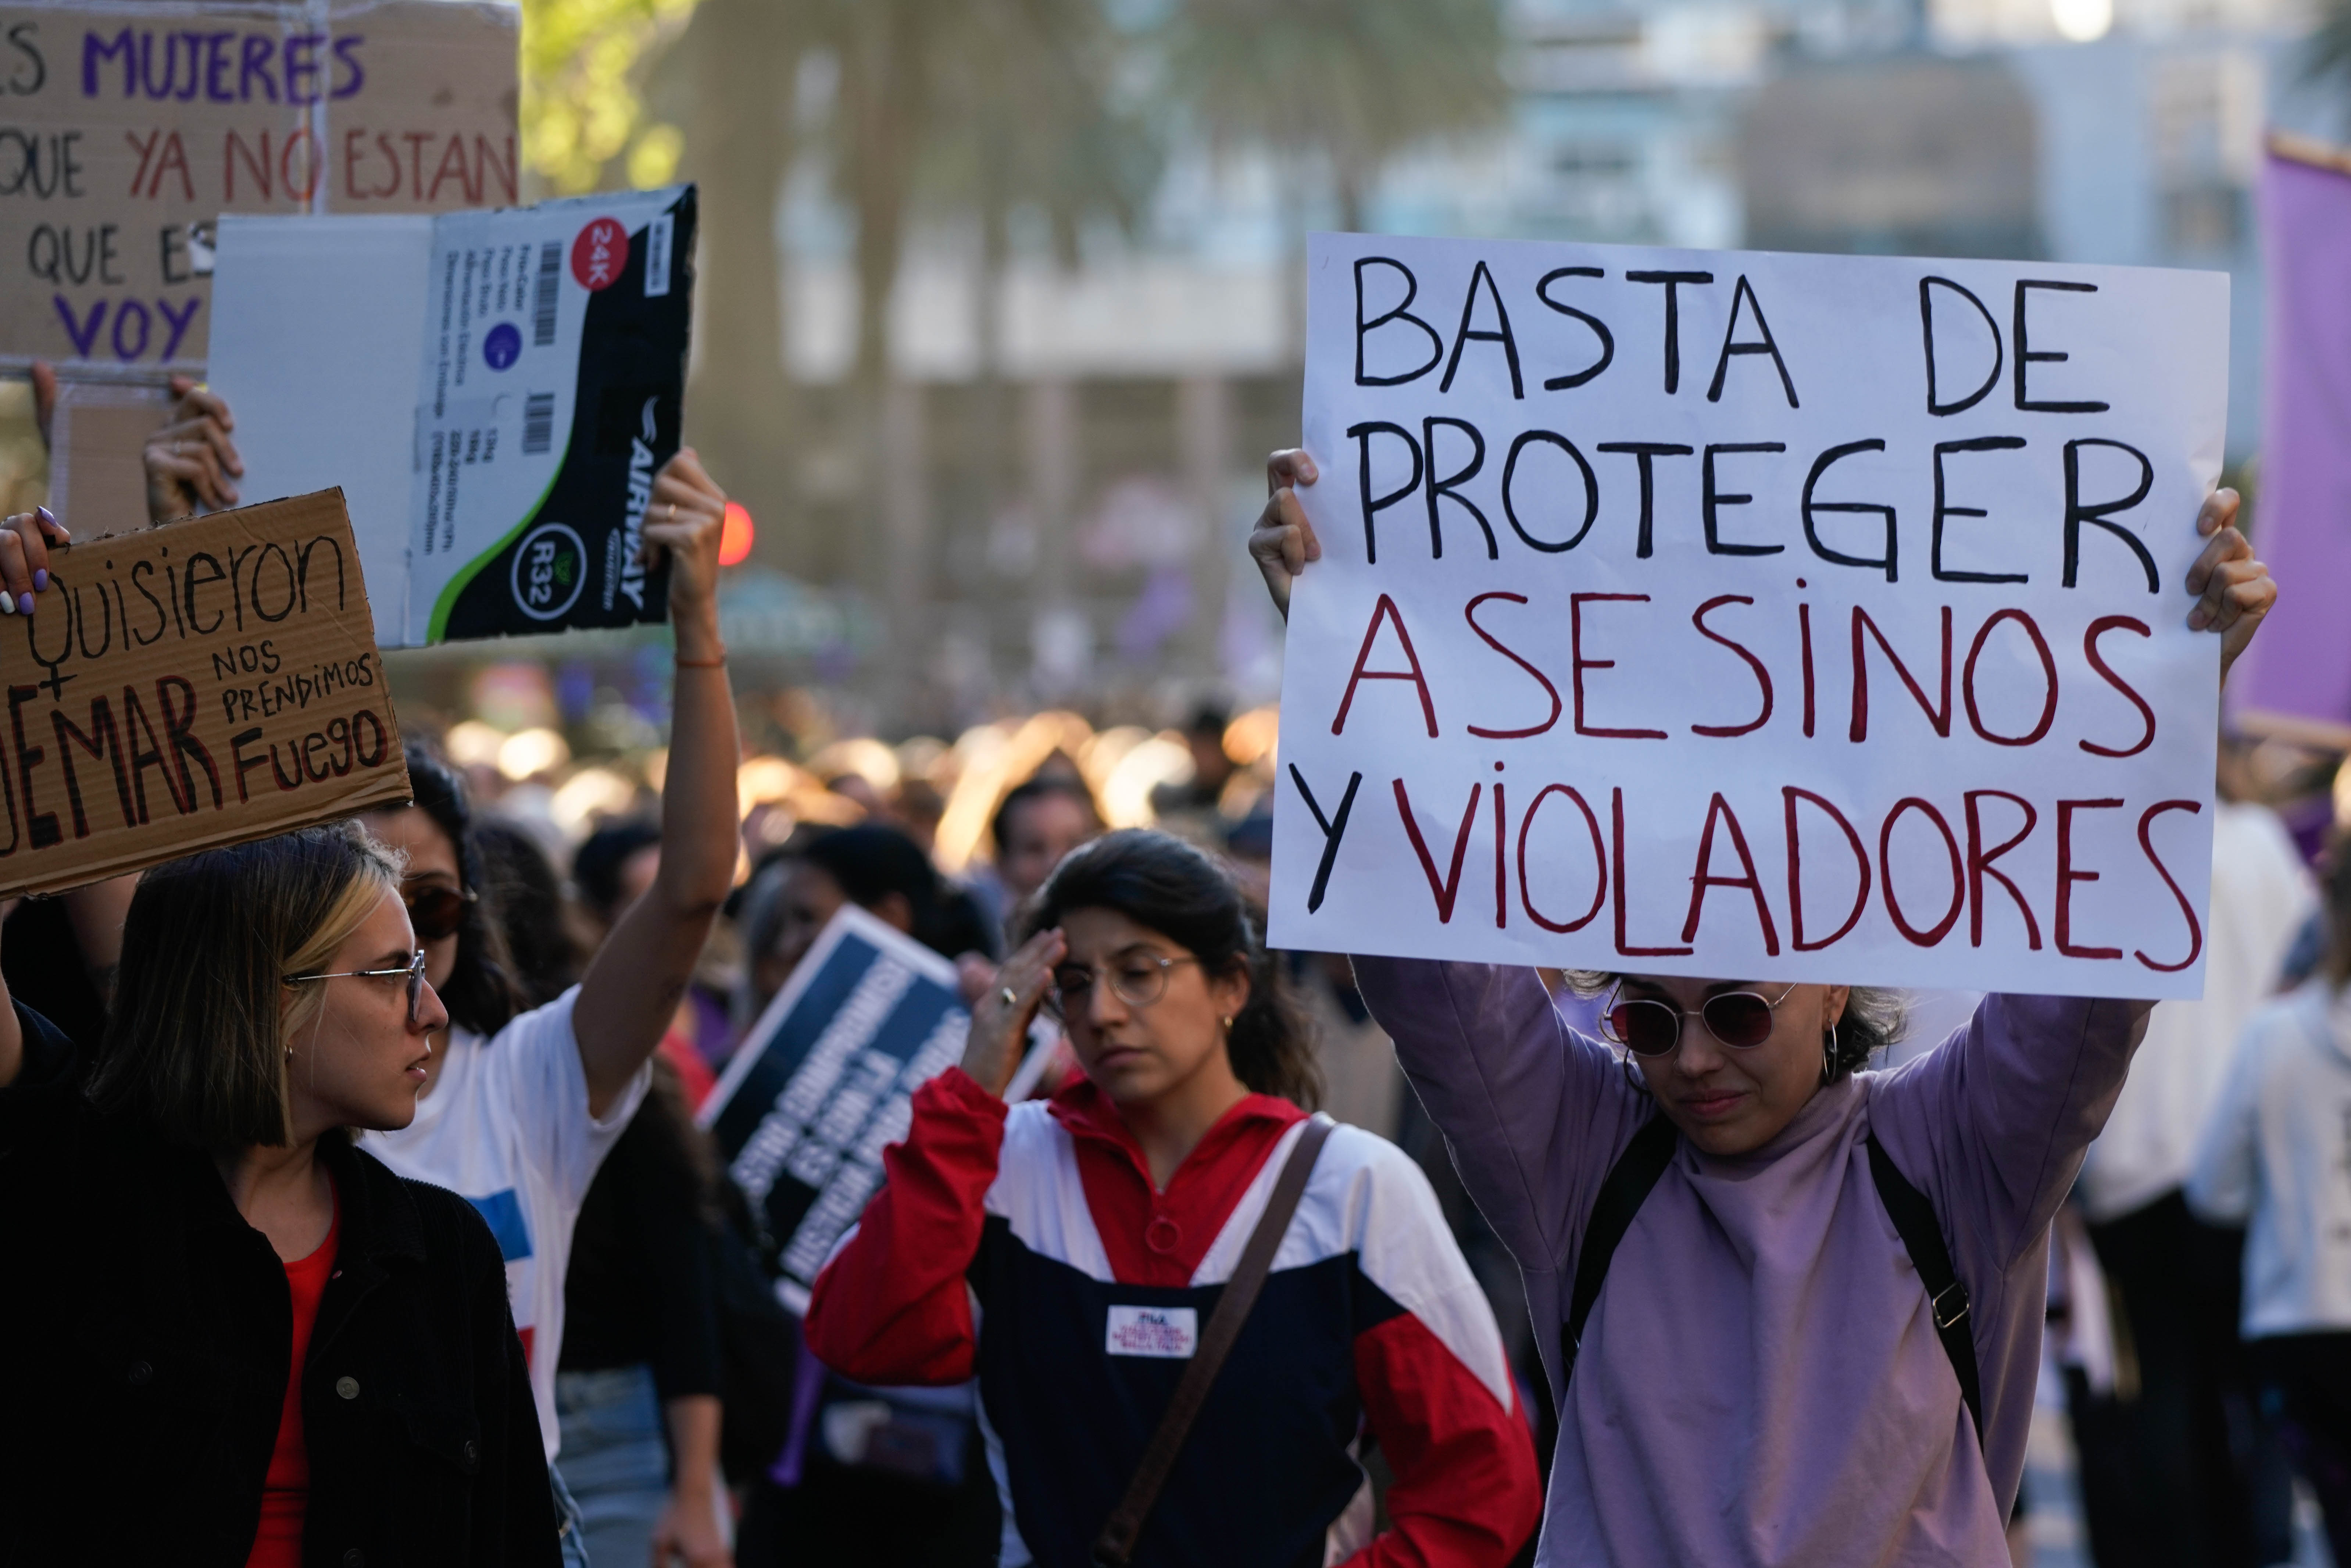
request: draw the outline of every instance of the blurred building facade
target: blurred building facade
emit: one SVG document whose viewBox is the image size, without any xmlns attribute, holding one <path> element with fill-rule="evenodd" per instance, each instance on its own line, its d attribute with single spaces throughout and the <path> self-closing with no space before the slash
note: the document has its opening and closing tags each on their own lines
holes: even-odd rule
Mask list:
<svg viewBox="0 0 2351 1568">
<path fill-rule="evenodd" d="M 890 304 L 893 358 L 877 461 L 854 442 L 854 228 L 811 167 L 792 173 L 778 209 L 783 365 L 797 390 L 794 543 L 763 558 L 799 580 L 841 586 L 881 632 L 841 671 L 893 727 L 941 729 L 1036 703 L 1086 702 L 1159 723 L 1204 695 L 1262 701 L 1279 685 L 1279 632 L 1240 549 L 1261 495 L 1261 455 L 1296 435 L 1301 235 L 1337 219 L 1319 172 L 1179 140 L 1152 209 L 1137 231 L 1083 235 L 1075 268 L 1039 235 L 1016 244 L 990 299 L 979 298 L 978 235 L 948 228 L 916 235 Z M 2323 111 L 2296 78 L 2302 0 L 1520 0 L 1510 9 L 1507 130 L 1392 162 L 1366 193 L 1370 226 L 1397 232 L 1896 254 L 1995 256 L 2221 269 L 2233 278 L 2231 460 L 2257 444 L 2262 309 L 2252 196 L 2264 122 L 2307 123 Z"/>
</svg>

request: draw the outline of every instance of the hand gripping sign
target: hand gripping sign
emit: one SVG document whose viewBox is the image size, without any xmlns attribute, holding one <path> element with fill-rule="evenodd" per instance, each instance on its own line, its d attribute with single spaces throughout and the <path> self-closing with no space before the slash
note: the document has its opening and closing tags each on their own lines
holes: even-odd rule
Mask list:
<svg viewBox="0 0 2351 1568">
<path fill-rule="evenodd" d="M 1324 550 L 1292 598 L 1282 708 L 1270 937 L 1280 946 L 1687 975 L 2179 998 L 2201 994 L 2215 745 L 2218 639 L 2186 630 L 2197 508 L 2217 476 L 2225 420 L 2227 278 L 2160 270 L 1322 235 L 1311 242 L 1304 439 L 1322 477 L 1300 494 Z"/>
<path fill-rule="evenodd" d="M 220 845 L 248 841 L 410 798 L 401 739 L 375 643 L 357 550 L 339 492 L 328 491 L 50 550 L 50 584 L 33 614 L 0 620 L 0 697 L 6 710 L 0 743 L 0 896 L 57 891 Z"/>
</svg>

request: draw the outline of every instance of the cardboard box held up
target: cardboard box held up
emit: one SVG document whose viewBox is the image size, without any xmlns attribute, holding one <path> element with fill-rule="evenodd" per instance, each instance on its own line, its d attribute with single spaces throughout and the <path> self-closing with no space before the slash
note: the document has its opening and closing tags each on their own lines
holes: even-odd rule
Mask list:
<svg viewBox="0 0 2351 1568">
<path fill-rule="evenodd" d="M 381 647 L 663 621 L 666 614 L 666 563 L 647 571 L 638 560 L 654 475 L 678 448 L 691 319 L 697 196 L 692 184 L 552 201 L 528 208 L 404 217 L 226 217 L 222 222 L 214 298 L 218 323 L 210 382 L 235 411 L 245 496 L 288 495 L 331 484 L 343 486 L 364 553 Z"/>
<path fill-rule="evenodd" d="M 218 845 L 244 841 L 410 798 L 409 783 L 353 538 L 340 491 L 329 490 L 51 551 L 51 584 L 32 615 L 0 619 L 0 695 L 7 709 L 0 758 L 0 896 L 58 891 Z"/>
</svg>

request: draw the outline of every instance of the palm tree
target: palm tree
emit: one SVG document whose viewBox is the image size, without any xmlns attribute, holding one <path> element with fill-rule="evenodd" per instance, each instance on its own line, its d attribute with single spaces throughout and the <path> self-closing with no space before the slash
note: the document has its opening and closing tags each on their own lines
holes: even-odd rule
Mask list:
<svg viewBox="0 0 2351 1568">
<path fill-rule="evenodd" d="M 2334 79 L 2338 85 L 2351 83 L 2351 0 L 2318 0 L 2316 25 L 2307 42 L 2304 68 L 2312 79 Z"/>
<path fill-rule="evenodd" d="M 695 348 L 687 435 L 754 517 L 767 520 L 762 554 L 789 559 L 791 536 L 783 525 L 796 498 L 792 458 L 793 400 L 783 363 L 782 255 L 776 242 L 778 204 L 793 153 L 793 88 L 801 37 L 793 8 L 767 0 L 702 0 L 684 35 L 651 72 L 654 105 L 685 132 L 680 174 L 700 185 L 698 287 L 705 329 Z"/>
<path fill-rule="evenodd" d="M 1503 123 L 1510 97 L 1501 74 L 1503 25 L 1498 0 L 1181 0 L 1164 33 L 1168 88 L 1216 148 L 1254 144 L 1296 164 L 1319 165 L 1330 180 L 1343 228 L 1362 229 L 1367 193 L 1382 167 L 1399 153 L 1426 141 L 1488 131 Z"/>
<path fill-rule="evenodd" d="M 1162 172 L 1162 150 L 1142 106 L 1120 102 L 1115 87 L 1129 42 L 1112 30 L 1099 0 L 968 0 L 946 47 L 954 68 L 942 73 L 917 198 L 926 209 L 976 218 L 978 241 L 973 289 L 979 381 L 979 511 L 992 517 L 1001 492 L 1009 424 L 1003 389 L 1002 286 L 1010 260 L 1012 218 L 1025 208 L 1046 220 L 1056 260 L 1067 269 L 1079 266 L 1080 231 L 1092 220 L 1107 219 L 1132 233 Z"/>
</svg>

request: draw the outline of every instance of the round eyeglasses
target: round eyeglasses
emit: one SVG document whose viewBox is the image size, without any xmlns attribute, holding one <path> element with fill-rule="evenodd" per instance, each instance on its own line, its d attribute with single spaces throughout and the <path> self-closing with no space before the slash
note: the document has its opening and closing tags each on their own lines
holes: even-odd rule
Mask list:
<svg viewBox="0 0 2351 1568">
<path fill-rule="evenodd" d="M 1725 1046 L 1747 1051 L 1763 1044 L 1772 1031 L 1775 1008 L 1795 988 L 1793 983 L 1772 999 L 1751 991 L 1734 991 L 1709 996 L 1698 1010 L 1679 1009 L 1664 1001 L 1648 998 L 1623 999 L 1620 989 L 1603 1016 L 1604 1034 L 1640 1056 L 1663 1056 L 1677 1049 L 1685 1017 L 1698 1017 L 1711 1034 Z"/>
<path fill-rule="evenodd" d="M 409 964 L 401 967 L 287 976 L 283 983 L 290 985 L 343 977 L 405 977 L 409 1022 L 419 1023 L 423 1021 L 423 999 L 425 992 L 427 955 L 420 949 L 415 951 Z"/>
<path fill-rule="evenodd" d="M 1057 967 L 1043 1000 L 1047 1012 L 1059 1021 L 1084 1012 L 1098 976 L 1108 983 L 1113 994 L 1130 1006 L 1141 1009 L 1154 1004 L 1165 994 L 1170 969 L 1180 964 L 1200 962 L 1194 956 L 1166 956 L 1139 947 L 1119 954 L 1101 971 L 1091 966 L 1070 964 Z"/>
</svg>

